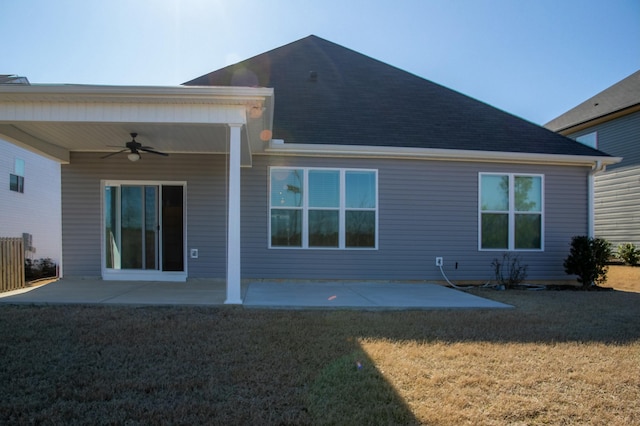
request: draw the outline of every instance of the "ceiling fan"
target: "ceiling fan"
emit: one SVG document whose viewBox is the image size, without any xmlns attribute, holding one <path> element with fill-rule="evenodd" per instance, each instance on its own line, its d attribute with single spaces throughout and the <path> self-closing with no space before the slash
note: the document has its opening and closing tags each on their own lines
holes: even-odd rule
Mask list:
<svg viewBox="0 0 640 426">
<path fill-rule="evenodd" d="M 142 151 L 164 156 L 168 156 L 168 154 L 163 152 L 157 151 L 152 147 L 148 146 L 144 146 L 134 139 L 139 135 L 135 133 L 130 133 L 132 140 L 126 143 L 124 148 L 119 151 L 100 157 L 103 159 L 110 157 L 129 150 L 128 159 L 133 162 L 137 161 L 141 158 L 140 151 Z M 121 148 L 121 146 L 108 145 L 111 147 L 117 147 Z"/>
</svg>

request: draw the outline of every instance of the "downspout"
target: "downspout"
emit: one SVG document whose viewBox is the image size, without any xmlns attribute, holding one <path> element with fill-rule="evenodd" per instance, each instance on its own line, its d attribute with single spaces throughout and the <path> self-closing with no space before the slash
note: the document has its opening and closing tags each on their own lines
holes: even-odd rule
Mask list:
<svg viewBox="0 0 640 426">
<path fill-rule="evenodd" d="M 595 207 L 594 184 L 594 179 L 596 174 L 605 170 L 606 166 L 598 159 L 591 167 L 588 177 L 588 236 L 594 239 L 595 235 Z"/>
</svg>

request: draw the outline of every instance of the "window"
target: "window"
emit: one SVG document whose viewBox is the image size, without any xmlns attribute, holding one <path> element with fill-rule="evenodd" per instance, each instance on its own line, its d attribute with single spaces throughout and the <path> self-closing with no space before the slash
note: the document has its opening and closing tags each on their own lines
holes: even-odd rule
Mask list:
<svg viewBox="0 0 640 426">
<path fill-rule="evenodd" d="M 270 247 L 293 248 L 333 248 L 337 249 L 354 248 L 371 249 L 377 247 L 377 172 L 373 170 L 301 168 L 289 168 L 275 167 L 270 169 Z"/>
<path fill-rule="evenodd" d="M 577 137 L 576 140 L 577 141 L 583 144 L 597 149 L 598 145 L 598 143 L 597 132 L 593 132 L 583 135 Z"/>
<path fill-rule="evenodd" d="M 24 160 L 20 159 L 15 159 L 14 168 L 14 173 L 10 174 L 10 190 L 15 192 L 24 193 L 24 171 L 25 169 Z"/>
<path fill-rule="evenodd" d="M 543 232 L 544 227 L 543 208 L 543 175 L 537 175 L 499 174 L 481 173 L 479 181 L 479 226 L 480 230 L 479 241 L 479 249 L 484 250 L 542 250 L 544 245 Z"/>
</svg>

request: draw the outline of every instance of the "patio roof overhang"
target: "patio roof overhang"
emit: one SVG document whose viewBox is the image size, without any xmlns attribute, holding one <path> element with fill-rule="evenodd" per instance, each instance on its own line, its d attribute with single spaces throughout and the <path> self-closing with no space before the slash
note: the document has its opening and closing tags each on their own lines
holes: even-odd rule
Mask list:
<svg viewBox="0 0 640 426">
<path fill-rule="evenodd" d="M 137 141 L 166 153 L 204 154 L 229 152 L 229 125 L 241 126 L 241 166 L 251 166 L 252 154 L 263 152 L 271 138 L 273 114 L 273 88 L 230 87 L 156 86 L 41 85 L 0 85 L 0 136 L 17 145 L 61 163 L 71 162 L 71 152 L 115 152 L 128 141 L 132 132 L 138 133 Z"/>
</svg>

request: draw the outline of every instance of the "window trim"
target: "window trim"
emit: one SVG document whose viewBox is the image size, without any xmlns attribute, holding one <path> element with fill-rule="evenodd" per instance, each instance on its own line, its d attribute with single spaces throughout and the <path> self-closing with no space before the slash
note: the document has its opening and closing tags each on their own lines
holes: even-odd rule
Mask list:
<svg viewBox="0 0 640 426">
<path fill-rule="evenodd" d="M 595 149 L 600 149 L 598 148 L 599 144 L 599 136 L 597 131 L 592 131 L 580 135 L 575 137 L 575 140 L 580 143 L 586 146 L 588 146 Z M 594 142 L 593 145 L 587 142 L 592 138 Z"/>
<path fill-rule="evenodd" d="M 16 174 L 10 173 L 10 180 L 9 178 L 10 187 L 9 189 L 14 192 L 20 193 L 24 193 L 24 177 Z M 16 183 L 15 187 L 14 188 L 13 181 L 15 177 Z"/>
<path fill-rule="evenodd" d="M 269 166 L 267 183 L 268 187 L 267 202 L 267 245 L 268 249 L 301 250 L 378 250 L 379 246 L 379 200 L 378 169 L 360 168 L 316 167 L 299 167 L 292 165 L 290 166 Z M 302 205 L 298 207 L 280 207 L 271 205 L 272 197 L 272 185 L 271 180 L 274 172 L 279 170 L 301 170 L 303 174 L 303 190 Z M 271 213 L 273 209 L 301 210 L 302 214 L 301 246 L 272 246 Z M 339 173 L 339 204 L 338 208 L 330 207 L 309 207 L 309 171 L 333 171 Z M 333 210 L 338 211 L 338 247 L 309 246 L 309 212 L 316 210 Z M 374 174 L 375 186 L 375 208 L 346 208 L 346 176 L 347 172 L 369 172 Z M 373 211 L 375 216 L 374 241 L 374 247 L 346 247 L 346 215 L 347 211 Z"/>
<path fill-rule="evenodd" d="M 545 248 L 545 174 L 525 173 L 493 172 L 479 172 L 478 179 L 478 251 L 485 251 L 489 252 L 494 251 L 525 252 L 544 252 Z M 506 248 L 482 248 L 482 217 L 483 213 L 500 213 L 504 215 L 505 211 L 482 210 L 482 176 L 508 176 L 509 182 L 508 192 L 509 208 L 506 212 L 508 216 L 508 243 Z M 515 210 L 515 177 L 535 177 L 540 178 L 540 212 L 519 212 Z M 515 248 L 515 218 L 517 214 L 521 214 L 540 215 L 540 224 L 541 228 L 540 243 L 540 248 Z"/>
</svg>

